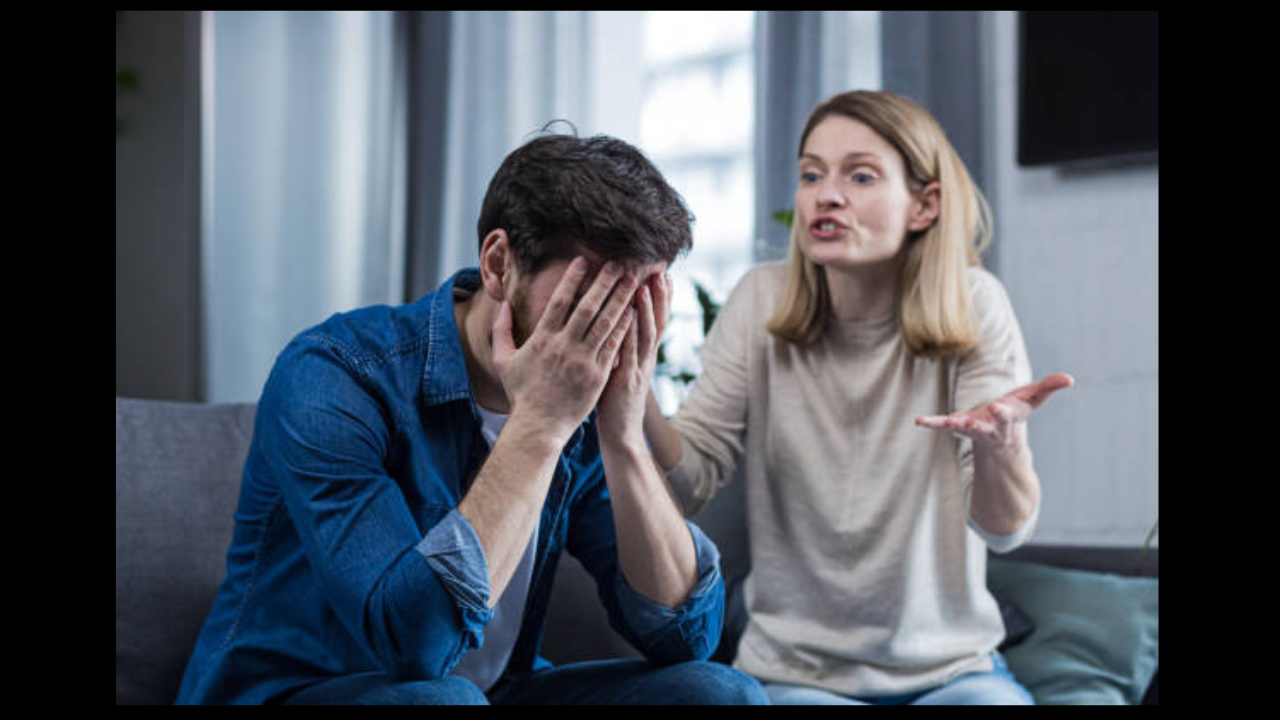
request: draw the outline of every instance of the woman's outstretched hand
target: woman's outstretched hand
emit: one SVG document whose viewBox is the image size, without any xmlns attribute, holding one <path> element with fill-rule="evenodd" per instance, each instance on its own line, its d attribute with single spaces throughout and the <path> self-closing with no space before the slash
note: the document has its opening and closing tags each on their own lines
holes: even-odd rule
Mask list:
<svg viewBox="0 0 1280 720">
<path fill-rule="evenodd" d="M 1014 442 L 1018 425 L 1026 421 L 1032 411 L 1040 407 L 1053 393 L 1073 385 L 1075 381 L 1071 375 L 1063 373 L 1054 373 L 1037 382 L 1016 389 L 988 404 L 970 411 L 953 413 L 949 415 L 927 416 L 918 417 L 915 422 L 917 426 L 950 431 L 958 435 L 970 438 L 977 444 L 991 448 L 1006 447 Z"/>
</svg>

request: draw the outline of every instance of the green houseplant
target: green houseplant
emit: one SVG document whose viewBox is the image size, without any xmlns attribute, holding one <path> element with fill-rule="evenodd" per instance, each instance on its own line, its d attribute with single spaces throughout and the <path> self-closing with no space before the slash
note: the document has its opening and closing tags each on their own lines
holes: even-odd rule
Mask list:
<svg viewBox="0 0 1280 720">
<path fill-rule="evenodd" d="M 656 373 L 659 377 L 664 377 L 682 387 L 687 387 L 697 377 L 686 368 L 681 368 L 674 365 L 668 360 L 666 349 L 668 340 L 663 340 L 658 349 Z M 721 306 L 713 300 L 709 291 L 702 285 L 696 281 L 692 281 L 697 299 L 701 309 L 703 334 L 704 339 L 710 330 Z"/>
</svg>

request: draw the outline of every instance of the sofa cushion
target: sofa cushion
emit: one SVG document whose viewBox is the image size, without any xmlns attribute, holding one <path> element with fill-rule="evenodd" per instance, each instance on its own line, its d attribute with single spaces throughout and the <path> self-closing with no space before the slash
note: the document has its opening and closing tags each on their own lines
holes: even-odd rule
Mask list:
<svg viewBox="0 0 1280 720">
<path fill-rule="evenodd" d="M 251 438 L 255 405 L 207 405 L 116 399 L 116 703 L 171 703 L 176 694 L 190 652 L 223 577 L 243 465 Z"/>
<path fill-rule="evenodd" d="M 1005 653 L 1010 670 L 1031 692 L 1038 704 L 1140 704 L 1158 666 L 1158 578 L 1132 578 L 993 559 L 988 562 L 988 583 L 992 592 L 1008 599 L 1028 616 L 1036 629 L 1023 643 Z"/>
</svg>

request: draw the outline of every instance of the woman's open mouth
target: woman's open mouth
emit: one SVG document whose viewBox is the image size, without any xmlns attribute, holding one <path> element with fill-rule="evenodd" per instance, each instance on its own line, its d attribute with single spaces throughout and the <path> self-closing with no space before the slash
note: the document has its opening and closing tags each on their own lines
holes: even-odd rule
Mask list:
<svg viewBox="0 0 1280 720">
<path fill-rule="evenodd" d="M 810 234 L 817 239 L 826 240 L 835 239 L 843 236 L 849 229 L 839 222 L 829 217 L 821 217 L 812 222 L 809 227 Z"/>
</svg>

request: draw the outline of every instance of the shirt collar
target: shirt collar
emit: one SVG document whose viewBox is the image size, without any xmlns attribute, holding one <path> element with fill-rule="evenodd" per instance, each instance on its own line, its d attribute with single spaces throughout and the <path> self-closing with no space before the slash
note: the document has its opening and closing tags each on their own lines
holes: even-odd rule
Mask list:
<svg viewBox="0 0 1280 720">
<path fill-rule="evenodd" d="M 466 398 L 474 402 L 460 335 L 454 311 L 454 287 L 473 292 L 480 288 L 480 276 L 478 268 L 465 268 L 454 274 L 429 297 L 428 346 L 422 382 L 424 402 L 429 406 Z"/>
</svg>

